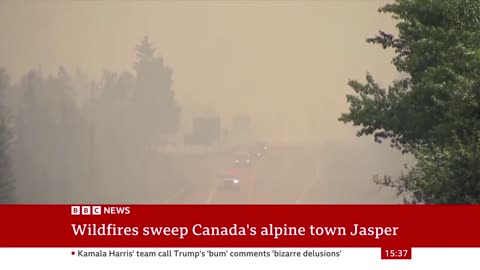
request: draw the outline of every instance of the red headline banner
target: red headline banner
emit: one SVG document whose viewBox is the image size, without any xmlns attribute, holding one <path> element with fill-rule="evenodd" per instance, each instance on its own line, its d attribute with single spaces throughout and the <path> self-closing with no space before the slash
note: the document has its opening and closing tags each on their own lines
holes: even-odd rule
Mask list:
<svg viewBox="0 0 480 270">
<path fill-rule="evenodd" d="M 383 206 L 377 205 L 7 205 L 0 207 L 0 247 L 379 247 L 392 249 L 418 247 L 480 247 L 480 220 L 475 217 L 480 211 L 480 206 L 400 205 Z"/>
</svg>

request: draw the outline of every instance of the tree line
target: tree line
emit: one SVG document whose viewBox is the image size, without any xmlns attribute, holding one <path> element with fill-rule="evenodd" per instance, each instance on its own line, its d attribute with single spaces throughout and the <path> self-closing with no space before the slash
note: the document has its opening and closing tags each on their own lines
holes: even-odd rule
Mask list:
<svg viewBox="0 0 480 270">
<path fill-rule="evenodd" d="M 140 186 L 149 181 L 138 181 L 147 177 L 149 171 L 156 170 L 156 173 L 150 173 L 151 181 L 164 182 L 165 191 L 157 190 L 159 195 L 168 194 L 168 187 L 176 184 L 167 182 L 179 181 L 179 174 L 172 169 L 171 161 L 165 156 L 159 155 L 158 147 L 168 141 L 178 131 L 181 110 L 176 101 L 173 89 L 172 69 L 165 64 L 163 58 L 156 56 L 155 49 L 146 36 L 136 49 L 137 55 L 133 68 L 134 72 L 126 72 L 118 73 L 106 70 L 99 81 L 89 81 L 80 72 L 74 75 L 69 74 L 62 66 L 55 75 L 44 74 L 41 69 L 33 69 L 23 76 L 15 83 L 10 82 L 6 70 L 0 71 L 0 93 L 6 97 L 2 98 L 0 127 L 0 197 L 7 201 L 14 202 L 13 181 L 15 177 L 17 188 L 22 186 L 22 201 L 38 203 L 59 203 L 90 200 L 99 202 L 107 200 L 104 195 L 107 189 L 114 193 L 110 199 L 118 201 L 129 189 L 136 181 Z M 89 97 L 83 102 L 79 102 L 78 93 Z M 148 190 L 149 186 L 142 186 L 142 190 Z"/>
</svg>

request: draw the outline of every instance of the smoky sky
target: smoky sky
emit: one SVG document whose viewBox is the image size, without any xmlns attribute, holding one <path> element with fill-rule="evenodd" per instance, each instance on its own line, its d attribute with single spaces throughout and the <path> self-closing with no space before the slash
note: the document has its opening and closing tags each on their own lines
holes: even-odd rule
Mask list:
<svg viewBox="0 0 480 270">
<path fill-rule="evenodd" d="M 257 136 L 273 142 L 304 143 L 320 143 L 332 140 L 356 140 L 354 129 L 337 121 L 340 114 L 348 109 L 345 96 L 350 90 L 347 85 L 348 79 L 364 79 L 367 70 L 384 83 L 390 82 L 396 75 L 391 63 L 392 53 L 364 42 L 366 38 L 373 35 L 380 29 L 394 33 L 395 22 L 387 15 L 378 13 L 377 9 L 387 1 L 358 1 L 354 0 L 332 1 L 108 1 L 0 1 L 0 31 L 2 38 L 0 45 L 0 65 L 6 68 L 14 80 L 34 66 L 54 73 L 61 64 L 71 72 L 80 69 L 93 79 L 98 78 L 105 69 L 121 72 L 131 70 L 135 55 L 135 45 L 147 34 L 173 71 L 174 88 L 178 101 L 182 106 L 184 115 L 217 114 L 226 119 L 237 113 L 246 113 L 253 118 Z"/>
</svg>

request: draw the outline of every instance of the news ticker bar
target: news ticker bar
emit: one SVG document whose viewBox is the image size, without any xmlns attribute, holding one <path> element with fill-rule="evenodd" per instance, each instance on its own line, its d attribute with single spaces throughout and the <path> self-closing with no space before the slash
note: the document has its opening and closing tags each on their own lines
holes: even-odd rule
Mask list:
<svg viewBox="0 0 480 270">
<path fill-rule="evenodd" d="M 155 251 L 129 250 L 125 251 L 109 250 L 96 250 L 92 251 L 79 249 L 81 250 L 73 251 L 72 250 L 71 255 L 82 257 L 133 257 L 150 258 L 154 257 L 165 258 L 201 258 L 210 257 L 215 258 L 219 257 L 244 258 L 334 258 L 342 256 L 342 249 L 333 250 L 317 249 L 287 250 L 277 249 L 269 250 L 265 249 L 258 251 L 226 250 L 221 250 L 203 249 L 192 251 L 187 251 L 176 249 L 172 249 L 160 251 Z M 401 249 L 388 249 L 382 248 L 380 251 L 381 259 L 412 259 L 412 252 L 411 248 Z"/>
<path fill-rule="evenodd" d="M 2 266 L 6 269 L 65 269 L 109 269 L 116 264 L 122 268 L 128 269 L 132 268 L 145 270 L 154 269 L 188 269 L 192 268 L 200 270 L 233 269 L 292 269 L 353 269 L 364 270 L 379 269 L 413 269 L 470 269 L 472 265 L 476 265 L 480 252 L 480 248 L 411 248 L 411 259 L 402 259 L 398 258 L 382 259 L 380 248 L 233 248 L 71 248 L 0 248 L 0 256 L 2 260 Z"/>
<path fill-rule="evenodd" d="M 318 248 L 314 249 L 310 248 L 282 249 L 265 249 L 259 248 L 247 250 L 241 249 L 207 249 L 209 248 L 199 249 L 191 248 L 189 249 L 176 249 L 148 250 L 128 249 L 124 250 L 108 249 L 78 249 L 71 251 L 71 255 L 83 258 L 104 258 L 108 257 L 121 258 L 131 258 L 135 257 L 142 258 L 185 258 L 189 259 L 210 258 L 326 258 L 338 258 L 345 254 L 344 249 L 322 249 Z M 398 249 L 389 249 L 381 248 L 379 257 L 383 260 L 408 260 L 412 259 L 412 248 Z"/>
<path fill-rule="evenodd" d="M 5 222 L 0 222 L 0 247 L 198 247 L 375 247 L 384 249 L 383 257 L 408 257 L 412 247 L 480 247 L 479 220 L 470 218 L 480 211 L 480 206 L 423 205 L 419 206 L 407 205 L 5 205 L 0 207 L 0 214 Z"/>
</svg>

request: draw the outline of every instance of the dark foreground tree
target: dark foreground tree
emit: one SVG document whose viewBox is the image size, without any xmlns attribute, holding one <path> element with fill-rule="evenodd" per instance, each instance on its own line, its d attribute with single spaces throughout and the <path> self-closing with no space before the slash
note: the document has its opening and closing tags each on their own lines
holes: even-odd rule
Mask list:
<svg viewBox="0 0 480 270">
<path fill-rule="evenodd" d="M 9 88 L 9 82 L 8 77 L 4 70 L 0 68 L 0 203 L 12 203 L 14 198 L 13 194 L 14 188 L 13 183 L 13 177 L 10 160 L 9 149 L 12 137 L 11 130 L 9 125 L 7 109 L 4 103 L 6 89 Z"/>
<path fill-rule="evenodd" d="M 411 195 L 409 202 L 416 203 L 480 203 L 480 2 L 475 0 L 398 0 L 379 9 L 380 12 L 390 13 L 397 21 L 398 37 L 381 31 L 376 37 L 368 39 L 367 42 L 381 45 L 385 49 L 394 49 L 396 53 L 393 63 L 398 71 L 407 75 L 405 79 L 396 80 L 386 89 L 379 86 L 370 74 L 367 74 L 367 83 L 363 84 L 357 81 L 348 82 L 357 95 L 347 95 L 351 110 L 341 116 L 340 121 L 361 127 L 357 136 L 372 135 L 378 143 L 388 139 L 393 146 L 405 153 L 410 152 L 417 160 L 416 165 L 408 169 L 407 173 L 396 179 L 386 176 L 377 179 L 380 184 L 396 188 L 399 192 Z"/>
</svg>

